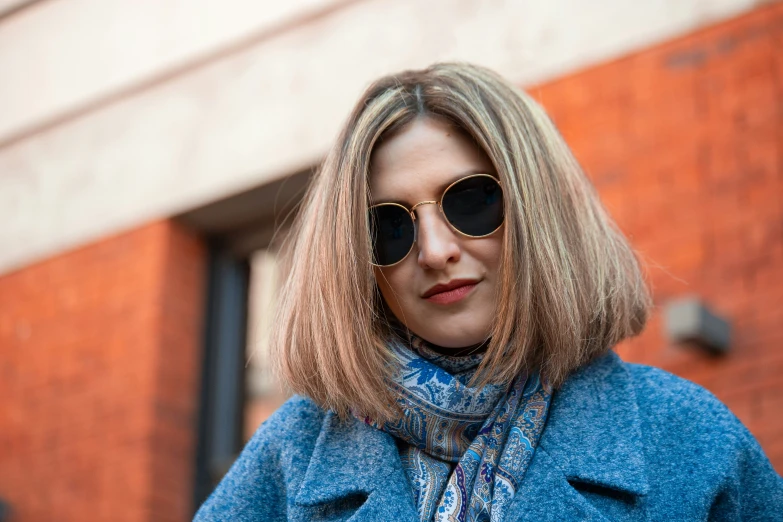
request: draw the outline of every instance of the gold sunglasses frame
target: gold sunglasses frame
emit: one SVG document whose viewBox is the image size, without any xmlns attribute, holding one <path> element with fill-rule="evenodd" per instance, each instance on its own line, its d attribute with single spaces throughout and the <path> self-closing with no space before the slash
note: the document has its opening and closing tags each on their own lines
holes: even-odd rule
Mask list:
<svg viewBox="0 0 783 522">
<path fill-rule="evenodd" d="M 380 268 L 385 268 L 394 266 L 405 260 L 413 249 L 414 245 L 418 242 L 418 232 L 415 211 L 418 207 L 428 204 L 436 204 L 442 217 L 451 229 L 462 236 L 476 239 L 491 236 L 501 228 L 505 221 L 505 213 L 504 211 L 503 219 L 496 229 L 487 234 L 476 236 L 466 234 L 455 227 L 449 220 L 443 211 L 442 202 L 445 195 L 453 186 L 465 180 L 477 177 L 488 177 L 497 183 L 501 191 L 501 198 L 504 194 L 503 187 L 498 178 L 489 174 L 479 173 L 472 174 L 456 180 L 447 186 L 441 195 L 439 200 L 430 200 L 417 203 L 410 208 L 398 203 L 390 202 L 384 202 L 371 205 L 368 209 L 368 213 L 373 209 L 380 206 L 396 206 L 404 209 L 411 217 L 414 228 L 414 239 L 409 249 L 403 257 L 398 261 L 392 264 L 382 265 L 377 264 L 371 261 L 371 265 Z"/>
</svg>

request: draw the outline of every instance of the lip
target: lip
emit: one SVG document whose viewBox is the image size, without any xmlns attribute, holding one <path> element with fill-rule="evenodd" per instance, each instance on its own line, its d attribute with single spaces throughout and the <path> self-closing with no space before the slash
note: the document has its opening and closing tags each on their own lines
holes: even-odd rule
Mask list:
<svg viewBox="0 0 783 522">
<path fill-rule="evenodd" d="M 423 293 L 421 297 L 435 303 L 442 304 L 450 304 L 458 301 L 467 296 L 480 281 L 473 279 L 456 279 L 443 284 L 439 284 L 435 285 Z"/>
</svg>

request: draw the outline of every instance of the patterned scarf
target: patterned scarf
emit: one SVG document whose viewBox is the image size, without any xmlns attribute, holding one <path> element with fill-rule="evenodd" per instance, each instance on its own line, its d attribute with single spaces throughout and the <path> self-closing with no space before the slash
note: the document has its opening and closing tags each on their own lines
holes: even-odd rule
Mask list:
<svg viewBox="0 0 783 522">
<path fill-rule="evenodd" d="M 483 354 L 455 357 L 441 355 L 428 348 L 423 340 L 414 338 L 410 348 L 398 340 L 390 342 L 390 348 L 400 367 L 391 383 L 405 416 L 396 422 L 382 424 L 367 418 L 361 419 L 370 425 L 394 435 L 401 441 L 400 457 L 413 490 L 420 522 L 497 522 L 501 521 L 526 472 L 545 424 L 552 390 L 535 375 L 520 375 L 509 386 L 489 385 L 479 389 L 466 386 L 483 358 Z"/>
</svg>

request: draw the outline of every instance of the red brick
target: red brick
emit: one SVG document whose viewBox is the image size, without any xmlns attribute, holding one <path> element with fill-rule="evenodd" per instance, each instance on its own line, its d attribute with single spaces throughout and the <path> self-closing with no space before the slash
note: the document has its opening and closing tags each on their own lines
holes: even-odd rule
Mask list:
<svg viewBox="0 0 783 522">
<path fill-rule="evenodd" d="M 203 311 L 205 255 L 201 242 L 171 222 L 159 222 L 73 251 L 0 277 L 0 377 L 0 424 L 0 489 L 20 522 L 51 520 L 102 520 L 121 521 L 186 520 L 190 519 L 200 352 L 201 316 Z M 155 405 L 164 394 L 168 405 L 166 416 L 158 414 Z M 162 483 L 169 501 L 160 502 L 155 495 Z M 170 448 L 163 466 L 160 449 Z"/>
</svg>

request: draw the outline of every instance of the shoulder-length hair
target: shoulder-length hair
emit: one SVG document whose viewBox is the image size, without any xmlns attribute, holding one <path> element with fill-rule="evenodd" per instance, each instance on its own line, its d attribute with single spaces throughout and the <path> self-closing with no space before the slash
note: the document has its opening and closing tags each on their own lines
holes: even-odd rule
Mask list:
<svg viewBox="0 0 783 522">
<path fill-rule="evenodd" d="M 318 170 L 304 198 L 287 247 L 290 272 L 282 288 L 271 344 L 278 375 L 292 391 L 312 398 L 318 405 L 346 417 L 351 412 L 379 419 L 393 419 L 399 414 L 387 383 L 392 369 L 387 344 L 391 329 L 374 279 L 367 212 L 369 198 L 368 179 L 374 147 L 415 119 L 428 116 L 445 119 L 471 138 L 491 161 L 504 188 L 506 216 L 495 321 L 486 353 L 478 372 L 477 383 L 507 382 L 524 369 L 536 369 L 556 388 L 571 372 L 612 348 L 616 343 L 641 331 L 648 317 L 650 298 L 637 257 L 602 206 L 595 191 L 545 111 L 525 93 L 486 68 L 460 63 L 439 63 L 423 69 L 386 76 L 373 83 L 359 99 L 337 141 Z"/>
</svg>

